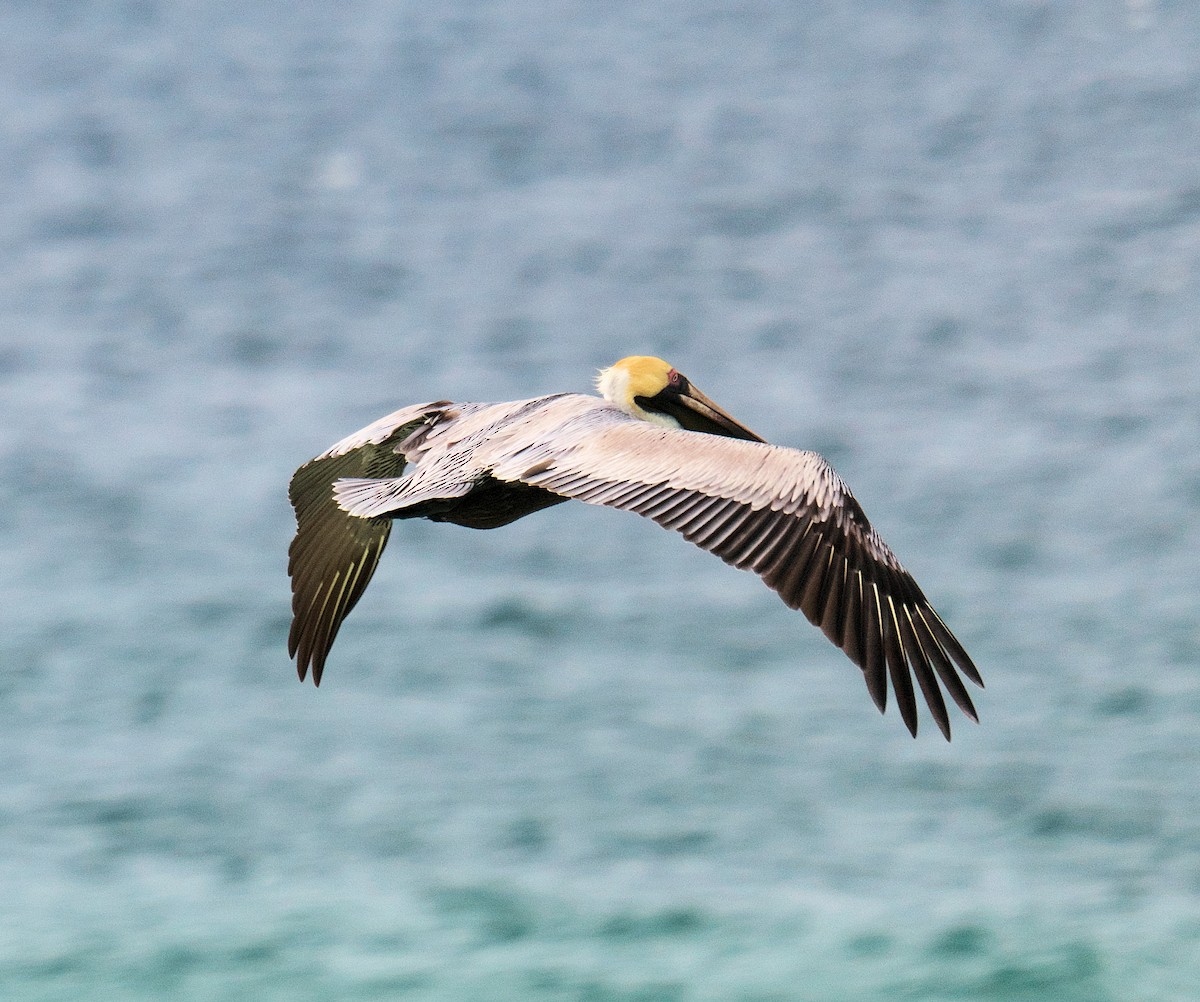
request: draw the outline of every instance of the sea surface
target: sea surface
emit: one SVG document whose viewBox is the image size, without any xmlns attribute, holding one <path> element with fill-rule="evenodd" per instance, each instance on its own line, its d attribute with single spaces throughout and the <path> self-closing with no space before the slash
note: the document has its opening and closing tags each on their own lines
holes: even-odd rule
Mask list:
<svg viewBox="0 0 1200 1002">
<path fill-rule="evenodd" d="M 6 1000 L 577 1000 L 581 1002 L 768 1002 L 858 1000 L 1157 1002 L 1200 998 L 1200 6 L 1189 0 L 803 3 L 790 0 L 202 2 L 14 0 L 0 10 L 0 997 Z M 918 739 L 872 705 L 857 668 L 759 582 L 628 513 L 567 504 L 494 532 L 399 523 L 374 583 L 341 632 L 320 690 L 299 683 L 286 651 L 291 471 L 337 439 L 400 405 L 438 398 L 487 401 L 590 388 L 596 369 L 633 353 L 660 354 L 761 435 L 827 455 L 981 667 L 978 727 L 956 713 L 948 745 L 924 715 Z"/>
</svg>

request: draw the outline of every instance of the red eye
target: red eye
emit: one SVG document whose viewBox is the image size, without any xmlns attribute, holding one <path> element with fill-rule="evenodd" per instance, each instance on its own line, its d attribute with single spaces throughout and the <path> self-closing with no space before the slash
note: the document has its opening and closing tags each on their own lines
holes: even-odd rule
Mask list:
<svg viewBox="0 0 1200 1002">
<path fill-rule="evenodd" d="M 682 377 L 680 373 L 673 369 L 668 371 L 668 382 L 670 386 L 675 387 L 679 386 L 682 381 Z"/>
</svg>

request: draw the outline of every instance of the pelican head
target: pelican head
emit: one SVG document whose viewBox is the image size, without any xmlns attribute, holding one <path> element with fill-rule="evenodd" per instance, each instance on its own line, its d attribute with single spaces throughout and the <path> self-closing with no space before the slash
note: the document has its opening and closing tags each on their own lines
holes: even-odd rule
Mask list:
<svg viewBox="0 0 1200 1002">
<path fill-rule="evenodd" d="M 751 441 L 764 441 L 693 387 L 688 379 L 662 359 L 650 356 L 629 356 L 600 371 L 596 385 L 602 396 L 617 407 L 634 417 L 667 427 L 702 432 Z"/>
</svg>

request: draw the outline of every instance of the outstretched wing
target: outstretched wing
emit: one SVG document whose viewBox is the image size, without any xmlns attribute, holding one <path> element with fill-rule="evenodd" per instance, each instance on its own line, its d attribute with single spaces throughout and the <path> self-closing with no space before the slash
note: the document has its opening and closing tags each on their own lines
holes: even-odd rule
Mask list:
<svg viewBox="0 0 1200 1002">
<path fill-rule="evenodd" d="M 862 669 L 868 690 L 881 712 L 886 708 L 888 675 L 903 721 L 914 736 L 918 732 L 914 677 L 942 734 L 949 740 L 950 728 L 942 687 L 969 718 L 979 719 L 959 673 L 982 687 L 982 680 L 973 662 L 888 546 L 874 530 L 853 495 L 827 462 L 816 453 L 655 426 L 600 409 L 539 442 L 507 442 L 503 454 L 492 457 L 493 476 L 541 487 L 565 497 L 632 511 L 675 531 L 734 566 L 757 573 L 790 607 L 799 609 Z"/>
<path fill-rule="evenodd" d="M 399 476 L 405 467 L 405 456 L 396 449 L 418 429 L 431 423 L 448 404 L 440 402 L 402 409 L 345 438 L 322 455 L 298 468 L 291 481 L 288 493 L 297 519 L 297 531 L 289 549 L 288 572 L 291 578 L 293 619 L 288 640 L 289 655 L 296 658 L 298 675 L 302 681 L 311 667 L 314 684 L 320 683 L 325 661 L 341 624 L 370 582 L 390 533 L 391 521 L 388 517 L 364 518 L 347 514 L 333 499 L 333 482 L 346 477 L 390 478 Z"/>
</svg>

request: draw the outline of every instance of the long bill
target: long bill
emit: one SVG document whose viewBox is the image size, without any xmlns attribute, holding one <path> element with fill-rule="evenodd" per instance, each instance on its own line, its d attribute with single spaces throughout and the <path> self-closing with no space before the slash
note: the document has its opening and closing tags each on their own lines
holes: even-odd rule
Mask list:
<svg viewBox="0 0 1200 1002">
<path fill-rule="evenodd" d="M 645 408 L 657 411 L 675 419 L 684 429 L 763 443 L 763 438 L 742 424 L 688 382 L 678 388 L 668 387 L 653 397 L 637 401 Z"/>
</svg>

